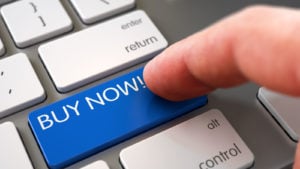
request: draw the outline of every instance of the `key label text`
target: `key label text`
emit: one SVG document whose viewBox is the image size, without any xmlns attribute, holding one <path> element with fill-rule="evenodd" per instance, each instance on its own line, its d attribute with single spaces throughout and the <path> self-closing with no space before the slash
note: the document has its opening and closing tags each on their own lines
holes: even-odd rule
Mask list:
<svg viewBox="0 0 300 169">
<path fill-rule="evenodd" d="M 37 119 L 43 131 L 50 128 L 56 124 L 63 123 L 67 121 L 71 118 L 80 116 L 80 115 L 85 112 L 80 112 L 82 106 L 83 106 L 87 107 L 90 111 L 94 110 L 97 106 L 104 106 L 109 103 L 116 101 L 123 95 L 124 96 L 128 96 L 132 92 L 138 92 L 142 89 L 146 87 L 144 82 L 140 76 L 135 76 L 137 77 L 134 77 L 130 80 L 126 80 L 121 84 L 117 84 L 114 86 L 105 88 L 104 90 L 98 91 L 92 96 L 87 96 L 80 100 L 77 100 L 73 103 L 67 104 L 61 107 L 61 111 L 55 111 L 53 110 L 37 116 Z M 86 110 L 86 107 L 85 109 L 82 110 Z"/>
</svg>

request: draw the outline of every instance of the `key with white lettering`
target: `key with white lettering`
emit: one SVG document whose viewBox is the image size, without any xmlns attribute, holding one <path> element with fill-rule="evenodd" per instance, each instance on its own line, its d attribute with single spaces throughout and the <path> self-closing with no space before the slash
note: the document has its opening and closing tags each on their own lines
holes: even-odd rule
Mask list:
<svg viewBox="0 0 300 169">
<path fill-rule="evenodd" d="M 57 89 L 62 92 L 66 92 L 100 78 L 149 59 L 159 52 L 167 46 L 167 42 L 165 39 L 146 14 L 142 11 L 135 11 L 94 26 L 76 33 L 51 42 L 47 44 L 43 45 L 39 48 L 39 53 L 43 62 L 54 82 Z"/>
<path fill-rule="evenodd" d="M 205 169 L 211 168 L 215 169 L 222 169 L 226 168 L 231 169 L 241 169 L 250 167 L 254 161 L 254 155 L 249 149 L 237 133 L 219 110 L 211 110 L 207 112 L 175 126 L 144 140 L 122 150 L 120 154 L 120 159 L 125 169 Z"/>
<path fill-rule="evenodd" d="M 29 60 L 25 54 L 19 53 L 0 60 L 0 117 L 5 116 L 43 101 L 45 97 L 45 93 L 43 88 Z"/>
<path fill-rule="evenodd" d="M 106 18 L 122 12 L 132 8 L 133 6 L 134 8 L 135 0 L 71 0 L 71 2 L 75 8 L 81 19 L 86 23 L 93 23 L 95 22 Z"/>
<path fill-rule="evenodd" d="M 1 9 L 1 13 L 10 32 L 17 46 L 22 47 L 26 47 L 36 43 L 66 32 L 72 29 L 72 22 L 59 0 L 24 0 L 20 1 L 17 1 L 4 6 Z"/>
<path fill-rule="evenodd" d="M 0 160 L 1 160 L 0 164 L 0 168 L 3 169 L 33 169 L 32 165 L 28 156 L 18 133 L 13 123 L 11 122 L 6 122 L 2 124 L 0 124 L 0 136 L 1 134 L 0 143 Z"/>
<path fill-rule="evenodd" d="M 258 98 L 265 107 L 269 110 L 272 115 L 295 142 L 299 140 L 300 132 L 300 122 L 299 124 L 300 114 L 299 112 L 300 108 L 300 97 L 295 97 L 289 96 L 269 90 L 264 87 L 260 88 L 258 94 Z"/>
<path fill-rule="evenodd" d="M 109 169 L 108 165 L 106 164 L 107 163 L 101 160 L 98 161 L 94 162 L 88 165 L 81 168 L 82 169 Z"/>
<path fill-rule="evenodd" d="M 44 156 L 50 168 L 61 168 L 122 141 L 165 122 L 206 104 L 207 100 L 206 96 L 180 102 L 171 102 L 163 99 L 155 95 L 146 87 L 142 77 L 143 73 L 143 69 L 139 69 L 102 84 L 57 102 L 35 111 L 29 114 L 29 123 Z"/>
</svg>

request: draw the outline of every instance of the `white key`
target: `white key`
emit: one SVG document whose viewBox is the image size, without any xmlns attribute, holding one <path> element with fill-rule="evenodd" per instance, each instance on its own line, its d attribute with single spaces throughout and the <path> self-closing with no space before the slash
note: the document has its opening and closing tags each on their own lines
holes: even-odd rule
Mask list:
<svg viewBox="0 0 300 169">
<path fill-rule="evenodd" d="M 260 87 L 258 94 L 258 98 L 263 104 L 270 112 L 289 135 L 293 140 L 297 141 L 299 140 L 300 132 L 300 122 L 299 124 L 300 116 L 300 97 L 294 97 L 274 92 L 263 87 L 261 89 Z"/>
<path fill-rule="evenodd" d="M 32 165 L 24 147 L 21 139 L 13 123 L 11 122 L 6 122 L 2 124 L 0 124 L 0 136 L 1 134 L 0 143 L 0 168 L 3 169 L 33 169 Z"/>
<path fill-rule="evenodd" d="M 59 0 L 24 0 L 18 1 L 7 5 L 1 8 L 1 13 L 10 32 L 17 46 L 21 47 L 25 47 L 33 44 L 47 39 L 63 33 L 68 31 L 72 29 L 72 22 L 61 4 Z"/>
<path fill-rule="evenodd" d="M 220 111 L 216 110 L 211 110 L 207 112 L 182 123 L 162 132 L 122 150 L 120 154 L 120 158 L 123 165 L 126 169 L 205 169 L 209 168 L 218 169 L 225 169 L 223 168 L 238 169 L 247 168 L 251 166 L 254 161 L 254 156 L 252 153 Z"/>
<path fill-rule="evenodd" d="M 5 50 L 2 40 L 0 38 L 0 56 L 4 54 Z"/>
<path fill-rule="evenodd" d="M 95 22 L 106 18 L 122 12 L 134 7 L 135 1 L 136 0 L 71 0 L 72 3 L 83 22 L 88 23 L 93 23 Z"/>
<path fill-rule="evenodd" d="M 81 168 L 82 169 L 109 169 L 108 165 L 106 164 L 107 163 L 101 160 L 94 162 Z"/>
<path fill-rule="evenodd" d="M 2 117 L 22 109 L 31 106 L 40 102 L 45 99 L 45 94 L 44 90 L 31 65 L 26 55 L 22 53 L 19 53 L 1 60 L 0 61 L 0 104 L 0 117 Z"/>
<path fill-rule="evenodd" d="M 58 90 L 62 92 L 66 92 L 112 73 L 116 72 L 127 67 L 149 59 L 167 46 L 167 42 L 155 26 L 143 11 L 135 11 L 89 28 L 43 45 L 39 49 L 39 53 Z"/>
</svg>

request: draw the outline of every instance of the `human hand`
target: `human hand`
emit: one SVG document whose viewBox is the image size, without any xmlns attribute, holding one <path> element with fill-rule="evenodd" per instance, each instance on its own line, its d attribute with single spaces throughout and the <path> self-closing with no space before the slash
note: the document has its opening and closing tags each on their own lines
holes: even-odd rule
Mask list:
<svg viewBox="0 0 300 169">
<path fill-rule="evenodd" d="M 157 94 L 170 100 L 181 100 L 199 96 L 207 93 L 217 88 L 227 88 L 241 84 L 249 80 L 273 90 L 291 95 L 300 96 L 300 37 L 298 36 L 300 28 L 300 11 L 298 10 L 280 7 L 256 6 L 249 7 L 222 20 L 206 29 L 191 36 L 179 42 L 175 43 L 147 64 L 144 70 L 144 79 L 150 90 Z M 298 144 L 294 165 L 294 169 L 300 169 L 300 144 Z"/>
</svg>

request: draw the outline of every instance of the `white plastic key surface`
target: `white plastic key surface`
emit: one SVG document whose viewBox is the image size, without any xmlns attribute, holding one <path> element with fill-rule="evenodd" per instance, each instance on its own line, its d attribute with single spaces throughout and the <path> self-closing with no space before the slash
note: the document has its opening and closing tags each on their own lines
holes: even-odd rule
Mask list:
<svg viewBox="0 0 300 169">
<path fill-rule="evenodd" d="M 1 134 L 0 143 L 0 168 L 3 169 L 33 169 L 32 165 L 21 140 L 17 131 L 13 123 L 11 122 L 6 122 L 1 124 L 0 125 L 0 136 Z"/>
<path fill-rule="evenodd" d="M 81 168 L 82 169 L 109 169 L 109 168 L 106 162 L 105 162 L 101 160 L 94 162 Z"/>
<path fill-rule="evenodd" d="M 1 60 L 0 61 L 0 117 L 5 116 L 32 105 L 36 104 L 42 101 L 45 97 L 45 93 L 43 88 L 32 67 L 30 62 L 25 54 L 19 53 Z"/>
<path fill-rule="evenodd" d="M 209 168 L 220 169 L 228 168 L 233 169 L 241 169 L 250 167 L 254 161 L 254 156 L 246 145 L 219 110 L 211 110 L 207 112 L 182 123 L 164 131 L 122 150 L 120 154 L 120 159 L 125 169 L 205 169 Z"/>
<path fill-rule="evenodd" d="M 21 47 L 25 47 L 47 39 L 63 33 L 68 31 L 72 29 L 72 22 L 61 4 L 59 0 L 24 0 L 20 1 L 17 1 L 4 6 L 1 9 L 1 13 L 10 32 L 17 46 Z"/>
<path fill-rule="evenodd" d="M 261 89 L 260 87 L 258 94 L 258 98 L 269 111 L 278 122 L 285 130 L 293 140 L 297 141 L 299 140 L 300 132 L 300 111 L 299 113 L 300 107 L 300 97 L 295 97 L 289 96 L 272 91 L 262 87 Z"/>
<path fill-rule="evenodd" d="M 167 42 L 165 39 L 148 17 L 143 11 L 135 11 L 89 28 L 43 45 L 39 49 L 39 53 L 43 62 L 54 82 L 58 90 L 62 92 L 66 92 L 88 83 L 102 77 L 146 60 L 152 57 L 167 46 Z"/>
<path fill-rule="evenodd" d="M 83 22 L 88 23 L 93 23 L 111 16 L 122 12 L 134 7 L 135 1 L 136 0 L 71 0 L 71 1 L 77 12 L 83 21 Z"/>
</svg>

